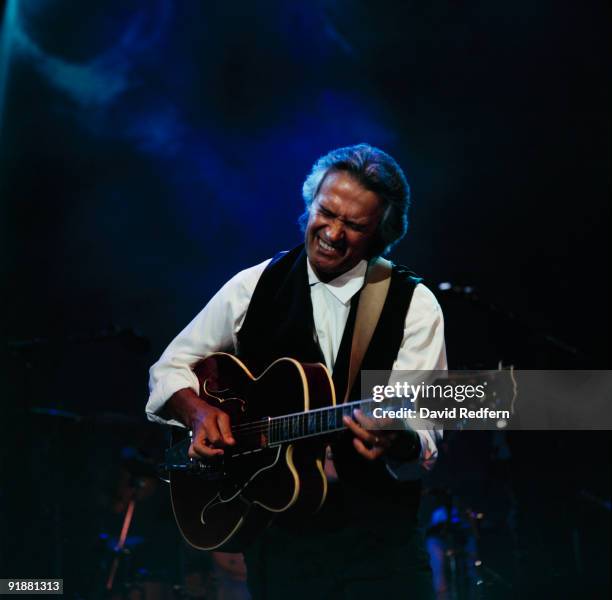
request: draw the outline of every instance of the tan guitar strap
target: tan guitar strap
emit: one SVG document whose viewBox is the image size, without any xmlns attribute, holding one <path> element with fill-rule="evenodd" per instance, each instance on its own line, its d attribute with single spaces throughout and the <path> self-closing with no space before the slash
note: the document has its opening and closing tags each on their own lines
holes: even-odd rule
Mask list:
<svg viewBox="0 0 612 600">
<path fill-rule="evenodd" d="M 352 342 L 348 376 L 344 402 L 347 402 L 350 393 L 379 319 L 388 293 L 391 279 L 392 265 L 390 261 L 380 257 L 370 263 L 366 276 L 364 288 L 362 289 L 357 310 Z"/>
</svg>

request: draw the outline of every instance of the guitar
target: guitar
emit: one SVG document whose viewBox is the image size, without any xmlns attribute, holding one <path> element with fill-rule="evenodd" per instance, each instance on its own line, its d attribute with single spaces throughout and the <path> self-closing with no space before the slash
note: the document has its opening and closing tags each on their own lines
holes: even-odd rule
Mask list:
<svg viewBox="0 0 612 600">
<path fill-rule="evenodd" d="M 254 377 L 245 365 L 235 356 L 224 353 L 214 353 L 198 363 L 193 369 L 199 381 L 199 392 L 202 399 L 230 414 L 235 446 L 225 448 L 224 455 L 205 460 L 190 459 L 187 454 L 191 441 L 190 433 L 186 429 L 172 428 L 172 445 L 166 452 L 165 468 L 169 471 L 171 498 L 174 515 L 183 537 L 197 549 L 238 552 L 269 524 L 273 517 L 290 509 L 313 514 L 323 505 L 327 492 L 327 482 L 323 469 L 325 443 L 322 434 L 343 429 L 342 416 L 351 412 L 347 404 L 340 412 L 324 410 L 335 407 L 336 399 L 332 378 L 323 364 L 303 364 L 291 358 L 282 358 L 274 362 L 258 377 Z"/>
<path fill-rule="evenodd" d="M 192 434 L 185 428 L 172 428 L 172 445 L 166 452 L 164 468 L 169 474 L 172 507 L 177 524 L 185 540 L 197 549 L 239 552 L 280 514 L 295 516 L 315 513 L 322 507 L 327 495 L 327 480 L 323 469 L 324 453 L 330 434 L 344 430 L 343 416 L 352 416 L 355 407 L 367 411 L 378 404 L 369 399 L 337 405 L 333 382 L 327 369 L 322 363 L 308 364 L 289 358 L 277 359 L 257 378 L 237 357 L 217 351 L 196 364 L 193 370 L 199 380 L 199 395 L 204 401 L 229 413 L 235 445 L 224 449 L 224 455 L 205 459 L 194 459 L 187 456 Z"/>
</svg>

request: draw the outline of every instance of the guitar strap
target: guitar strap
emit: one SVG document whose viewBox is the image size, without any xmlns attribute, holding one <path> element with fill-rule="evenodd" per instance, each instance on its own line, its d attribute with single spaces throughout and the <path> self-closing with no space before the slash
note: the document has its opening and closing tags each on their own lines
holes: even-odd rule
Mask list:
<svg viewBox="0 0 612 600">
<path fill-rule="evenodd" d="M 392 262 L 379 257 L 370 263 L 366 276 L 365 283 L 360 295 L 353 334 L 346 390 L 343 402 L 347 402 L 357 375 L 381 314 L 388 292 L 391 280 Z"/>
</svg>

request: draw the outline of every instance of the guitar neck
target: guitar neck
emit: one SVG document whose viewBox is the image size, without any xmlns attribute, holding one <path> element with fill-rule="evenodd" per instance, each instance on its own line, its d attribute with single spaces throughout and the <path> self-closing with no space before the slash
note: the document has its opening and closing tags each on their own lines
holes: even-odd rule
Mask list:
<svg viewBox="0 0 612 600">
<path fill-rule="evenodd" d="M 379 405 L 371 399 L 366 399 L 329 407 L 324 407 L 310 411 L 268 418 L 268 445 L 273 445 L 295 441 L 305 438 L 328 434 L 342 430 L 346 427 L 342 421 L 345 416 L 351 417 L 355 408 L 367 412 L 371 407 Z M 406 406 L 412 407 L 412 403 L 408 397 L 402 400 L 396 398 L 393 404 L 399 408 Z"/>
</svg>

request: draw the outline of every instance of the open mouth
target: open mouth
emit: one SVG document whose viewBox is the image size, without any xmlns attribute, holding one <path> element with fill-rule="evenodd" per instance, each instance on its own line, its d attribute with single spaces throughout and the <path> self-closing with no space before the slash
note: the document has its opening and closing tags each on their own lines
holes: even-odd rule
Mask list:
<svg viewBox="0 0 612 600">
<path fill-rule="evenodd" d="M 324 253 L 329 254 L 337 255 L 341 253 L 341 249 L 333 246 L 323 240 L 319 237 L 317 237 L 318 246 Z"/>
</svg>

